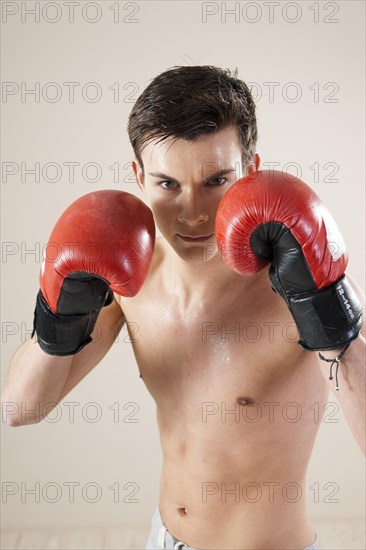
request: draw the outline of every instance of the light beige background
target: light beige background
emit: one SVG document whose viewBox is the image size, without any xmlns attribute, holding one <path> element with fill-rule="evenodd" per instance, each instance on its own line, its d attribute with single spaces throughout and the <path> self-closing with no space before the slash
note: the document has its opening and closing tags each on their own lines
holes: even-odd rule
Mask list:
<svg viewBox="0 0 366 550">
<path fill-rule="evenodd" d="M 211 1 L 209 9 L 218 12 L 202 22 L 203 3 L 194 1 L 163 2 L 96 2 L 102 18 L 94 24 L 84 20 L 81 9 L 86 3 L 80 0 L 73 23 L 68 22 L 69 13 L 63 2 L 57 2 L 62 17 L 56 23 L 47 22 L 58 14 L 51 5 L 37 24 L 32 16 L 21 13 L 21 3 L 12 2 L 20 11 L 2 22 L 2 80 L 31 88 L 39 81 L 41 91 L 39 103 L 29 94 L 23 103 L 19 93 L 2 97 L 2 167 L 11 162 L 19 167 L 18 173 L 2 180 L 2 340 L 2 377 L 4 381 L 11 356 L 31 329 L 41 251 L 58 216 L 75 198 L 93 190 L 107 188 L 123 189 L 143 198 L 130 176 L 131 151 L 126 130 L 127 118 L 135 99 L 155 75 L 175 65 L 208 64 L 239 69 L 239 76 L 263 94 L 256 102 L 259 127 L 258 150 L 264 163 L 278 163 L 281 170 L 289 163 L 297 163 L 288 169 L 308 182 L 324 200 L 338 222 L 350 253 L 349 272 L 364 286 L 365 215 L 364 208 L 364 3 L 360 1 L 334 2 L 282 2 L 274 8 L 274 21 L 269 22 L 269 6 L 262 2 L 240 2 L 239 20 L 225 13 L 225 3 Z M 18 490 L 2 507 L 2 526 L 6 529 L 52 526 L 105 526 L 134 524 L 147 525 L 157 501 L 161 456 L 153 402 L 140 379 L 125 328 L 104 361 L 64 399 L 75 404 L 75 420 L 71 422 L 70 405 L 60 404 L 58 421 L 12 429 L 2 423 L 2 487 Z M 340 410 L 331 421 L 321 425 L 308 472 L 308 500 L 311 517 L 319 519 L 362 518 L 364 514 L 364 461 Z M 99 102 L 89 102 L 82 98 L 81 89 L 90 82 L 97 82 L 103 94 Z M 97 162 L 103 175 L 94 184 L 83 178 L 82 167 Z M 46 181 L 41 172 L 51 162 L 58 164 L 63 172 L 58 182 Z M 29 168 L 40 162 L 40 182 L 30 174 L 21 174 L 21 163 Z M 46 85 L 56 81 L 63 94 L 57 103 L 45 100 L 55 91 Z M 73 103 L 69 102 L 66 82 L 78 82 Z M 75 169 L 75 181 L 71 183 L 66 163 L 81 163 Z M 30 494 L 21 493 L 39 483 L 40 501 Z M 100 487 L 101 497 L 98 503 L 86 502 L 96 496 L 90 483 Z M 110 166 L 119 162 L 120 178 L 115 182 Z M 96 411 L 89 403 L 97 403 L 102 416 L 98 422 L 91 421 Z M 76 482 L 74 502 L 69 502 L 68 484 Z M 136 503 L 123 502 L 137 485 Z M 118 81 L 120 100 L 115 102 L 111 86 Z M 300 5 L 302 16 L 293 24 L 284 19 L 294 19 Z M 120 22 L 113 22 L 114 11 L 119 3 Z M 302 91 L 298 102 L 292 102 L 295 88 Z M 271 98 L 267 82 L 278 83 Z M 319 7 L 319 23 L 314 22 L 314 5 Z M 86 13 L 90 20 L 97 13 L 92 5 Z M 128 422 L 128 415 L 138 407 L 134 422 Z M 50 166 L 45 178 L 52 179 L 56 173 Z M 314 163 L 320 167 L 318 180 L 314 179 Z M 338 167 L 332 181 L 328 181 L 335 163 Z M 56 496 L 55 483 L 59 488 L 59 502 L 51 502 Z M 112 486 L 120 488 L 116 503 Z M 316 86 L 319 91 L 319 101 L 314 101 Z M 34 8 L 34 2 L 26 2 L 27 9 Z M 328 401 L 338 404 L 331 393 Z M 159 339 L 159 318 L 155 323 Z M 227 10 L 236 3 L 226 2 Z M 92 168 L 87 177 L 95 177 Z M 114 415 L 119 408 L 119 421 Z"/>
</svg>

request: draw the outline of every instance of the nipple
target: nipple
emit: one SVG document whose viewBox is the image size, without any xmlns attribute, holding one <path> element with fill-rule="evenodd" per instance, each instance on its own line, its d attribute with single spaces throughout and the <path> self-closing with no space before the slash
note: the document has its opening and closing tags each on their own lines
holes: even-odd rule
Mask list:
<svg viewBox="0 0 366 550">
<path fill-rule="evenodd" d="M 242 397 L 238 397 L 236 401 L 239 405 L 244 406 L 252 404 L 255 402 L 252 398 L 248 397 L 245 397 L 241 396 Z"/>
</svg>

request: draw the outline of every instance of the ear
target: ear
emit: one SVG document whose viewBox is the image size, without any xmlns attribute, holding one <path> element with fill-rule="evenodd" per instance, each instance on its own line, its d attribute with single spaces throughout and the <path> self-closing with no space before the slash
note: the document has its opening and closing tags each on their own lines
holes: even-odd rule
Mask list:
<svg viewBox="0 0 366 550">
<path fill-rule="evenodd" d="M 144 182 L 144 174 L 142 168 L 139 163 L 139 162 L 136 158 L 132 160 L 132 168 L 136 178 L 137 183 L 140 189 L 143 193 L 145 193 Z"/>
<path fill-rule="evenodd" d="M 250 162 L 247 167 L 247 175 L 250 175 L 255 172 L 259 170 L 260 162 L 261 160 L 259 154 L 256 152 L 253 156 L 251 161 Z"/>
</svg>

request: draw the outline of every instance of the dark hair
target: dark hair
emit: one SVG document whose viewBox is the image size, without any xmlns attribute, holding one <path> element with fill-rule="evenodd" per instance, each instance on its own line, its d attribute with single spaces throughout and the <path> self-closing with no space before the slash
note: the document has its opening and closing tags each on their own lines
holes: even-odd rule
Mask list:
<svg viewBox="0 0 366 550">
<path fill-rule="evenodd" d="M 138 98 L 129 116 L 128 125 L 129 138 L 135 154 L 142 168 L 141 151 L 150 141 L 159 138 L 159 142 L 171 137 L 193 140 L 202 135 L 212 133 L 230 125 L 236 126 L 242 149 L 242 162 L 245 169 L 255 152 L 257 137 L 257 127 L 254 102 L 249 89 L 243 81 L 237 78 L 237 69 L 233 72 L 213 66 L 176 66 L 156 76 Z"/>
</svg>

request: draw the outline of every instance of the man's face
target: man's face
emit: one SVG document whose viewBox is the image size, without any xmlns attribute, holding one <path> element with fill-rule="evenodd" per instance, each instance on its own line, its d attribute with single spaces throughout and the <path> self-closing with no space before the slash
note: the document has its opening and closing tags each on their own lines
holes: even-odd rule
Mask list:
<svg viewBox="0 0 366 550">
<path fill-rule="evenodd" d="M 176 140 L 172 138 L 161 143 L 151 142 L 142 152 L 142 159 L 144 167 L 144 175 L 136 160 L 132 163 L 140 187 L 146 196 L 157 226 L 163 236 L 182 259 L 191 262 L 202 261 L 204 251 L 211 251 L 211 255 L 204 255 L 208 259 L 218 253 L 214 234 L 216 213 L 221 199 L 226 192 L 242 175 L 241 148 L 235 127 L 227 127 L 219 132 L 199 137 L 196 141 Z"/>
</svg>

